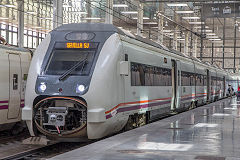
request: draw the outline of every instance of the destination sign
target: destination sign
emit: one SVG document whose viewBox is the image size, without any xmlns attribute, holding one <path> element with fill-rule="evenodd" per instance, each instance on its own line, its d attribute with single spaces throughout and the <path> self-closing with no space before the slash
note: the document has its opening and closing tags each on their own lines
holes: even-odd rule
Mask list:
<svg viewBox="0 0 240 160">
<path fill-rule="evenodd" d="M 59 48 L 74 49 L 92 49 L 97 48 L 98 44 L 99 43 L 93 43 L 77 42 L 68 42 L 64 43 L 60 42 L 59 44 L 59 42 L 55 44 L 55 48 Z"/>
<path fill-rule="evenodd" d="M 73 42 L 75 43 L 66 43 L 66 48 L 89 48 L 90 46 L 90 44 L 88 43 L 77 43 Z"/>
</svg>

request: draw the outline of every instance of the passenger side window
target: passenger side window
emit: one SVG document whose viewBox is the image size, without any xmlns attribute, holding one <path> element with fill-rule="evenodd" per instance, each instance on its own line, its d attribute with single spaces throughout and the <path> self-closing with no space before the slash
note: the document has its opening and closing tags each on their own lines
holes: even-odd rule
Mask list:
<svg viewBox="0 0 240 160">
<path fill-rule="evenodd" d="M 137 63 L 132 62 L 131 65 L 131 85 L 134 86 L 171 86 L 172 84 L 172 82 L 171 69 L 164 68 L 148 65 Z"/>
<path fill-rule="evenodd" d="M 18 88 L 18 74 L 13 74 L 13 81 L 12 79 L 13 83 L 13 90 L 17 90 Z"/>
</svg>

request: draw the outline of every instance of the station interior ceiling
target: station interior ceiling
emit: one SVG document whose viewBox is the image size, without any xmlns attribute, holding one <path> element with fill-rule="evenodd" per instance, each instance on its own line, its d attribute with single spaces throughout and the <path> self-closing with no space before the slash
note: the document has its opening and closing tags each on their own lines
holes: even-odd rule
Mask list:
<svg viewBox="0 0 240 160">
<path fill-rule="evenodd" d="M 226 1 L 220 0 L 216 1 L 204 0 L 61 0 L 62 4 L 62 13 L 60 18 L 62 18 L 62 23 L 57 25 L 72 23 L 93 22 L 98 22 L 105 23 L 107 15 L 113 15 L 113 24 L 128 31 L 133 34 L 139 34 L 143 37 L 157 42 L 169 48 L 172 48 L 187 55 L 197 57 L 203 61 L 231 71 L 239 72 L 240 64 L 240 1 Z M 2 0 L 0 3 L 0 34 L 7 40 L 9 44 L 18 46 L 17 38 L 19 29 L 19 13 L 24 13 L 24 47 L 31 48 L 36 48 L 48 32 L 52 31 L 54 24 L 54 0 L 24 0 L 24 7 L 20 10 L 18 6 L 20 0 Z M 140 11 L 143 15 L 143 22 L 139 20 Z M 113 5 L 109 8 L 111 1 Z"/>
</svg>

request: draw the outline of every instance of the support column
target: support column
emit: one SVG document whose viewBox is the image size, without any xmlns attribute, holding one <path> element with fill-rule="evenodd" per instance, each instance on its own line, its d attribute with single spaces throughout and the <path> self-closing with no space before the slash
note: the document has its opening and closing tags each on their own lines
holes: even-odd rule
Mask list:
<svg viewBox="0 0 240 160">
<path fill-rule="evenodd" d="M 113 0 L 106 0 L 106 12 L 105 23 L 109 24 L 113 24 Z"/>
<path fill-rule="evenodd" d="M 140 2 L 138 8 L 138 12 L 137 27 L 137 35 L 142 36 L 143 30 L 143 4 L 141 3 Z"/>
<path fill-rule="evenodd" d="M 214 57 L 213 59 L 214 55 L 214 43 L 212 41 L 212 51 L 211 64 L 215 63 L 214 62 Z"/>
<path fill-rule="evenodd" d="M 159 16 L 158 27 L 158 43 L 163 44 L 163 32 L 164 18 L 163 16 Z"/>
<path fill-rule="evenodd" d="M 224 17 L 223 31 L 223 53 L 222 66 L 223 70 L 225 67 L 224 63 L 225 59 L 225 28 L 226 24 L 226 20 Z"/>
<path fill-rule="evenodd" d="M 63 21 L 63 0 L 53 0 L 53 29 L 57 27 L 62 25 Z"/>
<path fill-rule="evenodd" d="M 189 53 L 189 34 L 187 31 L 185 34 L 185 39 L 184 52 L 186 55 L 189 55 L 188 51 Z"/>
<path fill-rule="evenodd" d="M 193 43 L 193 57 L 197 58 L 197 44 L 198 40 L 197 36 L 196 36 Z"/>
<path fill-rule="evenodd" d="M 163 44 L 163 37 L 164 39 L 163 34 L 164 22 L 164 18 L 160 13 L 158 16 L 158 43 Z M 163 12 L 164 14 L 164 5 L 161 3 L 159 3 L 159 12 Z"/>
<path fill-rule="evenodd" d="M 234 70 L 233 70 L 235 74 L 236 70 L 236 45 L 237 31 L 237 26 L 238 25 L 234 24 L 234 64 L 233 62 L 234 67 L 233 65 Z M 236 22 L 236 18 L 233 20 L 235 20 L 234 23 Z"/>
<path fill-rule="evenodd" d="M 178 34 L 176 32 L 178 31 L 179 27 L 177 26 L 176 25 L 173 37 L 173 49 L 175 50 L 179 49 L 177 48 L 178 46 L 177 40 Z"/>
<path fill-rule="evenodd" d="M 18 46 L 22 48 L 24 47 L 24 1 L 22 0 L 17 0 L 18 8 Z"/>
</svg>

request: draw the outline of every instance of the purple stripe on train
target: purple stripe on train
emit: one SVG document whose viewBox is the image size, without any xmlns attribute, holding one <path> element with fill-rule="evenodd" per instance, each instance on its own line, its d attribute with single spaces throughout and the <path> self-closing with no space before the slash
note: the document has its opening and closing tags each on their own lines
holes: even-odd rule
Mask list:
<svg viewBox="0 0 240 160">
<path fill-rule="evenodd" d="M 159 105 L 167 104 L 171 102 L 171 100 L 169 100 L 167 101 L 154 103 L 139 105 L 132 106 L 130 107 L 118 108 L 116 113 L 115 114 L 122 112 L 124 112 L 134 110 L 145 108 L 147 108 Z M 112 114 L 108 114 L 107 116 L 106 114 L 106 119 L 108 119 L 112 117 Z"/>
<path fill-rule="evenodd" d="M 8 103 L 8 101 L 0 101 L 0 103 Z"/>
<path fill-rule="evenodd" d="M 171 102 L 171 100 L 169 100 L 167 101 L 154 103 L 141 105 L 137 105 L 129 107 L 119 108 L 118 108 L 116 113 L 115 114 L 122 112 L 124 112 L 134 110 L 145 108 L 151 107 L 159 105 L 167 104 Z M 206 96 L 207 95 L 203 95 L 194 97 L 181 98 L 181 100 L 188 100 L 194 98 L 198 98 Z M 106 119 L 108 119 L 112 117 L 112 114 L 108 114 L 107 116 L 106 114 Z"/>
<path fill-rule="evenodd" d="M 0 110 L 3 109 L 8 109 L 8 105 L 2 105 L 1 107 L 0 105 Z"/>
</svg>

